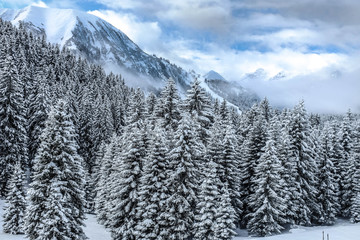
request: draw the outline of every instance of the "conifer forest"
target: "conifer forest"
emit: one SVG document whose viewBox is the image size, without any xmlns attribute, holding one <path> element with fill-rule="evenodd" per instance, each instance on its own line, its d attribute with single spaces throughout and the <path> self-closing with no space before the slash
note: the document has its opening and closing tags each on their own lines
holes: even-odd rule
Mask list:
<svg viewBox="0 0 360 240">
<path fill-rule="evenodd" d="M 122 76 L 106 73 L 102 68 L 76 57 L 66 48 L 62 49 L 28 33 L 21 24 L 17 29 L 9 22 L 0 20 L 0 198 L 7 199 L 3 217 L 3 231 L 10 234 L 25 234 L 29 240 L 72 239 L 87 239 L 83 229 L 85 214 L 95 214 L 98 222 L 110 230 L 113 240 L 164 239 L 225 240 L 232 239 L 239 228 L 247 229 L 251 236 L 267 236 L 280 233 L 295 224 L 304 226 L 333 225 L 337 218 L 345 218 L 354 223 L 360 222 L 360 117 L 349 110 L 346 115 L 320 115 L 307 112 L 305 103 L 301 101 L 291 109 L 274 109 L 266 98 L 245 111 L 240 112 L 225 101 L 211 98 L 195 79 L 185 96 L 179 95 L 175 81 L 169 79 L 159 93 L 147 93 L 127 86 Z"/>
</svg>

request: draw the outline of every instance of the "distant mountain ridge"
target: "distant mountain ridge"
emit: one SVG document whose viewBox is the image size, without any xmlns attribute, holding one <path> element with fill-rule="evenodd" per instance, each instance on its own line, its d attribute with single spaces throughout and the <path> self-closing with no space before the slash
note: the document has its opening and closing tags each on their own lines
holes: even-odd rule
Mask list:
<svg viewBox="0 0 360 240">
<path fill-rule="evenodd" d="M 105 70 L 123 74 L 125 70 L 135 75 L 134 81 L 138 81 L 137 85 L 146 91 L 155 91 L 160 88 L 167 79 L 173 78 L 178 86 L 181 95 L 185 94 L 191 83 L 195 78 L 199 78 L 202 82 L 203 87 L 215 98 L 224 98 L 241 109 L 244 109 L 250 106 L 237 105 L 242 102 L 235 99 L 239 97 L 247 99 L 250 95 L 238 84 L 228 82 L 219 74 L 212 70 L 202 78 L 197 73 L 187 71 L 165 59 L 157 57 L 146 53 L 141 49 L 129 38 L 122 32 L 104 20 L 91 14 L 71 9 L 56 9 L 31 6 L 19 10 L 9 9 L 0 9 L 0 18 L 11 22 L 17 26 L 21 20 L 26 29 L 38 36 L 43 34 L 49 42 L 70 49 L 73 53 L 86 59 L 91 63 L 97 64 L 103 66 Z M 205 79 L 218 80 L 222 82 L 227 82 L 226 88 L 231 91 L 225 94 L 224 89 L 219 90 L 219 84 L 214 82 L 205 81 Z M 136 87 L 136 83 L 130 81 L 126 79 L 128 84 Z M 233 94 L 235 88 L 236 95 Z M 239 96 L 244 93 L 244 96 Z"/>
<path fill-rule="evenodd" d="M 214 92 L 218 95 L 234 105 L 239 107 L 240 110 L 244 110 L 249 108 L 255 103 L 260 101 L 259 97 L 252 91 L 243 87 L 237 82 L 228 82 L 225 78 L 215 71 L 212 70 L 204 76 L 204 83 L 208 86 L 210 90 Z"/>
</svg>

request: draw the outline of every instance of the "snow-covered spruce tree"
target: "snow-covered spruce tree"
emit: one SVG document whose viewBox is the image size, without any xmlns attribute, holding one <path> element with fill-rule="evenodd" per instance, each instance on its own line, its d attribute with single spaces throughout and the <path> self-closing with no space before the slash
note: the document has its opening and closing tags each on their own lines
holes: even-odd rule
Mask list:
<svg viewBox="0 0 360 240">
<path fill-rule="evenodd" d="M 350 221 L 355 223 L 360 222 L 360 189 L 359 185 L 360 179 L 360 154 L 356 152 L 353 156 L 354 165 L 355 169 L 353 177 L 353 189 L 351 201 L 350 214 Z"/>
<path fill-rule="evenodd" d="M 195 119 L 199 122 L 201 126 L 199 134 L 202 142 L 206 145 L 206 141 L 208 140 L 209 134 L 209 130 L 213 122 L 214 117 L 211 106 L 211 102 L 204 89 L 200 85 L 200 81 L 197 79 L 195 79 L 187 93 L 187 98 L 184 100 L 183 107 L 186 113 L 187 112 Z"/>
<path fill-rule="evenodd" d="M 146 118 L 149 122 L 149 127 L 152 131 L 155 127 L 156 123 L 155 123 L 157 118 L 156 115 L 156 108 L 158 105 L 159 100 L 157 98 L 154 93 L 151 93 L 147 96 L 146 101 Z"/>
<path fill-rule="evenodd" d="M 215 238 L 215 227 L 217 210 L 218 210 L 220 202 L 220 192 L 225 185 L 221 182 L 218 176 L 217 172 L 218 166 L 214 161 L 210 160 L 206 165 L 204 169 L 204 179 L 202 179 L 202 183 L 200 186 L 200 191 L 196 205 L 193 230 L 194 232 L 194 239 L 199 240 L 203 240 L 207 239 L 210 240 Z"/>
<path fill-rule="evenodd" d="M 242 203 L 240 199 L 240 173 L 239 166 L 240 168 L 239 154 L 237 145 L 237 141 L 235 137 L 235 133 L 229 121 L 222 121 L 220 116 L 216 116 L 214 123 L 210 129 L 210 136 L 206 150 L 206 158 L 208 161 L 212 161 L 216 163 L 217 168 L 216 172 L 219 179 L 222 183 L 228 185 L 232 204 L 233 207 L 236 211 L 236 221 L 237 223 L 242 212 Z M 207 177 L 206 171 L 201 169 L 201 180 Z"/>
<path fill-rule="evenodd" d="M 352 177 L 352 194 L 351 199 L 350 216 L 350 220 L 355 223 L 360 222 L 360 169 L 360 131 L 358 131 L 356 137 L 354 141 L 354 147 L 353 152 L 351 156 L 352 167 L 354 170 Z M 357 125 L 360 127 L 360 124 Z"/>
<path fill-rule="evenodd" d="M 115 171 L 111 175 L 109 180 L 113 186 L 110 194 L 111 202 L 107 204 L 111 204 L 110 215 L 110 225 L 112 233 L 112 237 L 115 239 L 129 240 L 136 239 L 136 232 L 135 228 L 138 223 L 136 212 L 136 207 L 139 201 L 139 196 L 140 180 L 142 173 L 142 164 L 144 161 L 141 152 L 143 148 L 143 143 L 141 139 L 141 130 L 136 126 L 139 125 L 135 122 L 126 128 L 124 134 L 125 138 L 124 139 L 125 143 L 121 154 L 115 158 L 114 167 Z"/>
<path fill-rule="evenodd" d="M 155 111 L 157 104 L 158 100 L 154 93 L 152 92 L 147 96 L 146 101 L 146 108 L 147 106 L 146 110 L 147 116 L 149 118 L 151 118 L 155 112 Z"/>
<path fill-rule="evenodd" d="M 262 114 L 266 122 L 269 122 L 272 117 L 272 111 L 271 107 L 267 98 L 265 97 L 259 104 L 260 114 Z"/>
<path fill-rule="evenodd" d="M 339 163 L 340 183 L 339 181 L 340 199 L 340 205 L 341 213 L 340 211 L 341 216 L 346 217 L 350 217 L 350 212 L 352 189 L 352 180 L 353 170 L 352 166 L 351 157 L 353 150 L 352 122 L 352 115 L 350 111 L 349 111 L 344 119 L 341 124 L 339 135 L 340 144 L 342 147 L 342 157 Z"/>
<path fill-rule="evenodd" d="M 176 142 L 169 155 L 169 164 L 171 169 L 168 174 L 169 178 L 168 185 L 171 191 L 171 196 L 168 198 L 166 203 L 167 211 L 161 214 L 160 218 L 168 232 L 168 239 L 188 239 L 191 235 L 191 230 L 194 219 L 194 209 L 196 201 L 196 197 L 199 190 L 199 166 L 204 165 L 200 163 L 203 146 L 197 137 L 194 120 L 189 115 L 185 113 L 180 121 L 175 137 Z"/>
<path fill-rule="evenodd" d="M 111 225 L 110 220 L 111 222 L 111 193 L 113 185 L 111 177 L 114 171 L 115 160 L 118 159 L 121 154 L 121 148 L 122 146 L 120 137 L 113 135 L 114 136 L 110 139 L 110 143 L 105 146 L 105 151 L 103 156 L 98 160 L 100 169 L 99 168 L 98 179 L 96 186 L 95 209 L 97 216 L 97 220 L 100 224 L 110 227 Z"/>
<path fill-rule="evenodd" d="M 296 190 L 294 182 L 296 182 L 294 172 L 295 166 L 293 161 L 291 161 L 290 154 L 290 147 L 291 139 L 289 133 L 289 120 L 286 115 L 286 112 L 283 112 L 280 117 L 278 124 L 274 116 L 270 121 L 270 132 L 275 131 L 273 134 L 273 139 L 275 140 L 275 144 L 277 151 L 277 156 L 280 161 L 281 167 L 279 173 L 282 180 L 283 191 L 279 193 L 281 198 L 283 198 L 286 206 L 284 209 L 284 217 L 288 223 L 293 224 L 295 214 L 294 212 L 294 208 L 291 201 L 293 195 L 296 195 Z M 279 127 L 279 129 L 275 128 Z"/>
<path fill-rule="evenodd" d="M 180 98 L 178 95 L 178 91 L 176 87 L 176 84 L 174 80 L 170 78 L 161 93 L 161 96 L 155 109 L 155 113 L 156 117 L 160 119 L 162 127 L 168 132 L 175 132 L 177 128 L 180 118 L 181 118 L 180 113 Z"/>
<path fill-rule="evenodd" d="M 243 153 L 242 157 L 240 161 L 240 174 L 241 178 L 240 195 L 240 199 L 243 205 L 242 214 L 241 225 L 246 226 L 247 224 L 249 213 L 252 212 L 250 205 L 251 200 L 249 199 L 251 195 L 255 192 L 255 186 L 253 182 L 254 174 L 254 170 L 263 151 L 263 147 L 265 146 L 267 133 L 266 130 L 266 123 L 262 115 L 258 115 L 254 120 L 246 138 L 243 143 L 242 149 Z"/>
<path fill-rule="evenodd" d="M 136 124 L 138 128 L 139 128 L 143 127 L 141 125 L 146 115 L 145 104 L 144 93 L 141 89 L 137 88 L 136 91 L 131 94 L 130 99 L 130 103 L 127 115 L 128 115 L 128 117 L 126 123 L 127 125 Z"/>
<path fill-rule="evenodd" d="M 311 225 L 312 221 L 312 217 L 316 215 L 320 210 L 319 204 L 317 202 L 316 197 L 318 193 L 316 188 L 317 182 L 317 165 L 315 159 L 313 158 L 314 154 L 313 144 L 310 135 L 310 128 L 304 104 L 304 102 L 300 102 L 293 110 L 289 125 L 289 133 L 291 141 L 289 151 L 290 155 L 288 160 L 293 162 L 293 179 L 297 180 L 293 182 L 295 191 L 293 191 L 291 202 L 292 202 L 291 206 L 295 215 L 294 223 L 301 225 Z"/>
<path fill-rule="evenodd" d="M 24 184 L 25 182 L 25 176 L 20 164 L 18 162 L 14 168 L 12 175 L 8 183 L 8 191 L 6 199 L 6 204 L 4 209 L 3 224 L 3 230 L 5 233 L 16 234 L 24 234 L 24 218 L 26 205 Z"/>
<path fill-rule="evenodd" d="M 107 146 L 105 142 L 101 142 L 98 152 L 96 153 L 95 160 L 95 164 L 93 168 L 92 174 L 90 177 L 90 181 L 86 183 L 85 192 L 86 190 L 89 197 L 90 195 L 90 199 L 87 199 L 86 204 L 86 210 L 90 213 L 95 213 L 96 210 L 95 205 L 95 201 L 97 194 L 97 185 L 100 179 L 100 170 L 101 162 L 105 154 L 106 149 L 106 145 Z"/>
<path fill-rule="evenodd" d="M 341 211 L 340 206 L 341 208 L 340 203 L 341 190 L 340 183 L 341 183 L 340 178 L 341 180 L 340 173 L 340 164 L 342 160 L 342 157 L 343 149 L 340 143 L 340 140 L 338 136 L 339 128 L 339 122 L 336 120 L 332 120 L 330 121 L 325 123 L 324 129 L 322 131 L 326 131 L 327 133 L 328 143 L 329 147 L 329 151 L 327 151 L 328 156 L 331 160 L 333 164 L 334 170 L 333 176 L 335 184 L 334 186 L 335 188 L 335 193 L 337 198 L 336 211 L 336 215 L 339 216 Z"/>
<path fill-rule="evenodd" d="M 249 204 L 252 211 L 248 215 L 249 221 L 247 225 L 247 228 L 251 235 L 260 236 L 266 236 L 278 233 L 283 229 L 283 225 L 286 221 L 284 212 L 286 205 L 283 198 L 284 194 L 280 194 L 283 190 L 282 181 L 280 173 L 281 169 L 281 163 L 277 156 L 277 151 L 274 140 L 270 136 L 267 141 L 257 165 L 254 170 L 254 178 L 253 180 L 255 192 L 249 197 Z"/>
<path fill-rule="evenodd" d="M 142 167 L 145 162 L 145 156 L 147 152 L 148 139 L 147 134 L 147 125 L 143 122 L 146 115 L 144 93 L 139 89 L 131 93 L 131 101 L 128 110 L 127 126 L 124 128 L 124 132 L 121 140 L 123 144 L 122 150 L 118 156 L 115 156 L 113 166 L 114 171 L 111 174 L 109 179 L 111 188 L 110 193 L 109 211 L 109 227 L 111 228 L 113 238 L 118 239 L 132 239 L 136 238 L 136 233 L 135 228 L 137 224 L 136 207 L 139 200 L 139 196 L 140 178 L 142 174 Z"/>
<path fill-rule="evenodd" d="M 237 217 L 235 222 L 239 222 L 239 218 L 242 213 L 242 203 L 240 199 L 240 187 L 241 179 L 239 170 L 240 166 L 239 154 L 237 151 L 238 147 L 236 146 L 237 142 L 235 136 L 235 132 L 230 122 L 231 121 L 224 121 L 225 126 L 221 126 L 224 128 L 223 150 L 219 164 L 220 175 L 219 176 L 220 179 L 226 186 L 227 184 L 233 209 L 235 210 Z"/>
<path fill-rule="evenodd" d="M 95 164 L 95 156 L 97 152 L 102 141 L 107 141 L 111 138 L 115 131 L 114 126 L 114 120 L 111 112 L 109 98 L 106 96 L 99 96 L 94 100 L 98 105 L 93 113 L 94 115 L 91 120 L 91 137 L 92 141 L 91 148 L 88 150 L 91 151 L 90 159 L 88 159 L 86 170 L 87 170 L 89 174 L 92 174 L 92 169 Z"/>
<path fill-rule="evenodd" d="M 337 183 L 335 179 L 335 168 L 333 162 L 332 156 L 334 156 L 332 143 L 331 140 L 331 128 L 328 124 L 322 129 L 322 134 L 320 139 L 321 143 L 320 150 L 321 148 L 321 152 L 319 155 L 319 184 L 318 191 L 319 191 L 317 199 L 320 205 L 320 215 L 318 218 L 319 223 L 327 225 L 331 225 L 335 223 L 335 219 L 337 214 L 338 206 L 338 199 L 336 191 L 337 189 Z"/>
<path fill-rule="evenodd" d="M 47 86 L 44 79 L 43 75 L 38 75 L 33 76 L 40 78 L 35 80 L 29 90 L 29 95 L 27 99 L 28 104 L 27 115 L 28 124 L 27 125 L 28 140 L 29 163 L 29 168 L 32 169 L 32 162 L 35 157 L 38 148 L 40 143 L 40 137 L 41 133 L 44 128 L 45 123 L 47 116 L 49 105 L 49 101 L 47 97 Z"/>
<path fill-rule="evenodd" d="M 165 133 L 159 128 L 155 128 L 154 135 L 151 142 L 150 148 L 150 152 L 146 160 L 142 176 L 140 180 L 139 195 L 139 200 L 137 204 L 136 211 L 137 219 L 139 219 L 138 223 L 135 228 L 136 230 L 136 239 L 168 239 L 168 233 L 167 229 L 163 227 L 160 217 L 161 213 L 166 212 L 166 200 L 169 198 L 170 194 L 167 175 L 169 165 L 167 161 L 167 155 L 168 151 L 165 139 Z"/>
<path fill-rule="evenodd" d="M 49 116 L 45 124 L 45 128 L 40 138 L 41 140 L 40 146 L 34 161 L 32 181 L 28 194 L 28 206 L 26 210 L 25 225 L 25 231 L 27 236 L 30 240 L 49 239 L 87 239 L 82 229 L 84 218 L 84 174 L 82 166 L 82 159 L 77 153 L 77 144 L 75 140 L 75 133 L 73 123 L 70 121 L 71 117 L 68 113 L 66 101 L 60 100 L 50 111 Z"/>
<path fill-rule="evenodd" d="M 214 233 L 215 237 L 211 239 L 222 240 L 231 240 L 236 234 L 235 229 L 236 227 L 234 223 L 236 218 L 236 214 L 235 211 L 232 206 L 231 201 L 230 195 L 228 191 L 227 185 L 225 185 L 222 189 L 220 193 L 220 197 L 216 212 L 215 219 Z"/>
<path fill-rule="evenodd" d="M 6 40 L 4 45 L 8 47 L 7 53 L 3 56 L 4 58 L 0 65 L 0 140 L 0 197 L 4 197 L 6 194 L 6 186 L 12 172 L 14 164 L 19 161 L 23 168 L 25 169 L 27 162 L 27 150 L 26 146 L 27 142 L 25 113 L 24 104 L 23 85 L 17 68 L 14 62 L 14 54 L 10 46 L 6 45 Z"/>
<path fill-rule="evenodd" d="M 207 140 L 208 144 L 206 150 L 206 158 L 211 161 L 215 161 L 217 168 L 217 175 L 222 177 L 223 179 L 224 177 L 224 171 L 223 167 L 219 165 L 222 161 L 223 157 L 224 145 L 223 141 L 225 133 L 224 129 L 221 125 L 221 121 L 219 117 L 216 117 L 214 123 L 210 129 L 209 139 Z M 202 176 L 205 177 L 206 175 Z"/>
<path fill-rule="evenodd" d="M 223 123 L 224 122 L 230 121 L 230 113 L 228 107 L 227 108 L 227 103 L 225 99 L 224 98 L 220 105 L 219 111 L 217 117 L 219 117 Z"/>
</svg>

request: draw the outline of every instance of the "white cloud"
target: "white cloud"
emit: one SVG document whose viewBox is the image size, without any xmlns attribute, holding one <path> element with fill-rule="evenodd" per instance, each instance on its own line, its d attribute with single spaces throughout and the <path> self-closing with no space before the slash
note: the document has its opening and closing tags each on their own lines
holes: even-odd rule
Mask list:
<svg viewBox="0 0 360 240">
<path fill-rule="evenodd" d="M 140 15 L 159 19 L 162 21 L 169 21 L 172 23 L 182 27 L 198 30 L 204 30 L 217 33 L 223 33 L 229 30 L 229 26 L 232 24 L 231 7 L 230 1 L 226 0 L 174 0 L 170 1 L 154 0 L 126 0 L 122 1 L 102 0 L 97 1 L 107 6 L 112 9 L 121 10 L 130 10 Z"/>
<path fill-rule="evenodd" d="M 162 31 L 159 26 L 157 22 L 150 22 L 141 21 L 135 16 L 131 14 L 127 13 L 119 13 L 112 10 L 96 10 L 87 12 L 101 18 L 107 21 L 114 26 L 119 29 L 123 32 L 132 40 L 137 44 L 144 50 L 150 53 L 160 52 L 165 51 L 165 48 L 160 38 L 161 38 Z"/>
<path fill-rule="evenodd" d="M 0 2 L 0 6 L 2 7 L 7 6 L 11 8 L 20 8 L 24 6 L 32 4 L 35 1 L 31 0 L 3 0 L 1 1 Z"/>
<path fill-rule="evenodd" d="M 341 2 L 321 0 L 315 2 L 308 0 L 300 1 L 258 0 L 245 0 L 241 1 L 229 0 L 176 0 L 172 1 L 150 0 L 125 0 L 121 1 L 97 0 L 113 10 L 92 12 L 116 26 L 147 51 L 167 58 L 186 69 L 193 69 L 203 74 L 212 69 L 219 72 L 229 80 L 238 80 L 247 73 L 263 68 L 272 76 L 282 71 L 288 74 L 288 81 L 279 83 L 259 82 L 249 84 L 263 96 L 268 95 L 277 103 L 294 104 L 301 98 L 305 99 L 314 111 L 316 104 L 324 110 L 333 108 L 337 110 L 359 102 L 351 85 L 358 87 L 355 82 L 359 59 L 356 57 L 360 47 L 360 15 L 354 14 L 360 10 L 360 3 L 355 0 L 345 0 Z M 340 79 L 331 78 L 329 72 L 338 70 L 344 73 Z M 337 91 L 346 91 L 350 94 L 340 94 L 343 100 L 332 97 Z M 321 102 L 326 99 L 327 104 Z"/>
<path fill-rule="evenodd" d="M 47 4 L 42 1 L 37 1 L 39 2 L 35 2 L 30 5 L 40 7 L 44 8 L 48 8 Z"/>
</svg>

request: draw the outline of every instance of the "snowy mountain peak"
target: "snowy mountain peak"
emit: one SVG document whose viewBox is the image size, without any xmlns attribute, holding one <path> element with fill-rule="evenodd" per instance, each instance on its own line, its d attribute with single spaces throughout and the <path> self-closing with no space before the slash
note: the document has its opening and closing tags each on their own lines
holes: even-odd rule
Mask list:
<svg viewBox="0 0 360 240">
<path fill-rule="evenodd" d="M 160 81 L 165 81 L 171 77 L 177 82 L 179 86 L 188 86 L 192 80 L 191 76 L 184 70 L 165 59 L 156 57 L 148 54 L 143 51 L 122 32 L 104 20 L 94 15 L 79 11 L 70 9 L 60 9 L 44 8 L 31 6 L 20 10 L 4 9 L 0 9 L 0 17 L 5 20 L 10 21 L 17 26 L 21 20 L 25 27 L 36 35 L 45 35 L 48 41 L 54 44 L 58 44 L 62 47 L 66 47 L 72 50 L 76 54 L 88 60 L 89 62 L 101 65 L 109 72 L 113 72 L 123 74 L 125 69 L 133 74 L 151 79 L 153 83 Z"/>
<path fill-rule="evenodd" d="M 226 81 L 225 78 L 224 78 L 218 73 L 212 70 L 210 71 L 206 74 L 204 75 L 204 79 L 211 80 L 219 80 Z"/>
<path fill-rule="evenodd" d="M 244 78 L 251 79 L 266 79 L 267 75 L 266 71 L 264 69 L 260 68 L 255 71 L 256 72 L 246 74 L 246 77 Z"/>
<path fill-rule="evenodd" d="M 32 24 L 33 30 L 38 30 L 38 32 L 42 32 L 43 29 L 46 34 L 47 40 L 52 43 L 56 43 L 63 47 L 66 43 L 72 36 L 72 32 L 76 25 L 78 16 L 82 18 L 85 16 L 76 10 L 68 9 L 57 9 L 45 8 L 30 6 L 23 9 L 18 10 L 8 9 L 4 11 L 0 12 L 0 17 L 11 22 L 16 25 L 21 21 Z"/>
</svg>

